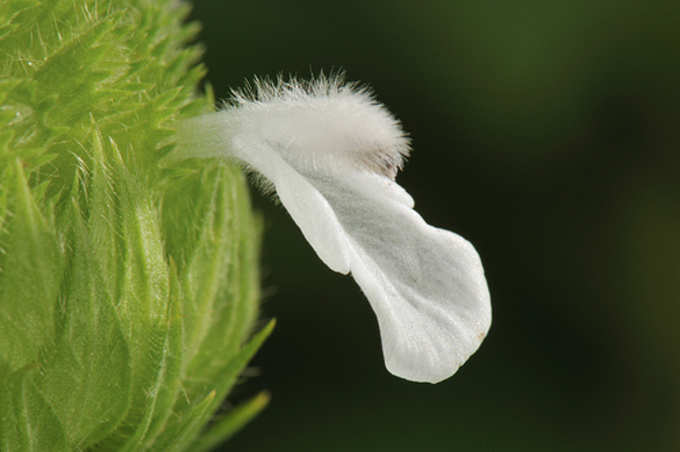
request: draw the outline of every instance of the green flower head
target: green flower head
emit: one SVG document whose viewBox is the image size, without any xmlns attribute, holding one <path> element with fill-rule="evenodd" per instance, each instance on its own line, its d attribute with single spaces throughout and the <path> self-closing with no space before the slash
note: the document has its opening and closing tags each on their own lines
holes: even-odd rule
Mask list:
<svg viewBox="0 0 680 452">
<path fill-rule="evenodd" d="M 175 1 L 9 0 L 0 3 L 0 306 L 0 451 L 122 450 L 205 450 L 220 442 L 265 405 L 267 396 L 259 395 L 204 429 L 271 328 L 271 324 L 250 339 L 258 306 L 257 232 L 241 170 L 227 162 L 207 162 L 162 167 L 159 162 L 173 147 L 176 120 L 213 110 L 212 97 L 194 94 L 205 69 L 197 63 L 201 49 L 184 45 L 197 31 L 196 25 L 182 25 L 188 7 Z"/>
</svg>

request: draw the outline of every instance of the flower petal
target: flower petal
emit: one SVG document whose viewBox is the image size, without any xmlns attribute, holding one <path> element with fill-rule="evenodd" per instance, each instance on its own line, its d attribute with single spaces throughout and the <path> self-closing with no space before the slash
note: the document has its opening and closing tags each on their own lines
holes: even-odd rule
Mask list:
<svg viewBox="0 0 680 452">
<path fill-rule="evenodd" d="M 490 298 L 480 259 L 472 245 L 457 234 L 428 225 L 412 208 L 413 200 L 404 189 L 386 176 L 344 168 L 340 175 L 330 171 L 313 173 L 304 167 L 305 174 L 299 173 L 268 146 L 236 139 L 233 143 L 236 155 L 271 180 L 282 203 L 319 256 L 332 270 L 344 273 L 350 271 L 369 301 L 377 316 L 386 368 L 395 375 L 413 381 L 435 383 L 450 377 L 477 349 L 486 335 L 491 321 Z"/>
<path fill-rule="evenodd" d="M 371 175 L 358 173 L 342 179 L 316 178 L 311 181 L 324 195 L 332 207 L 347 235 L 351 250 L 351 273 L 367 297 L 378 319 L 385 362 L 389 372 L 408 380 L 435 383 L 452 375 L 480 345 L 489 328 L 491 320 L 490 297 L 479 256 L 469 242 L 452 232 L 430 226 L 413 210 L 406 205 L 396 202 L 381 190 L 377 180 Z"/>
<path fill-rule="evenodd" d="M 331 207 L 321 193 L 287 163 L 274 151 L 267 146 L 254 143 L 245 146 L 248 152 L 237 152 L 240 158 L 270 180 L 274 185 L 279 199 L 316 253 L 323 262 L 332 270 L 346 275 L 350 269 L 349 251 L 345 234 L 336 217 Z M 235 147 L 243 150 L 244 146 L 237 143 Z"/>
<path fill-rule="evenodd" d="M 274 187 L 282 203 L 320 258 L 332 269 L 341 273 L 351 272 L 372 306 L 378 320 L 386 366 L 393 374 L 409 380 L 435 383 L 452 375 L 480 345 L 491 324 L 490 297 L 479 256 L 471 244 L 454 233 L 428 225 L 414 210 L 412 197 L 393 180 L 409 151 L 409 143 L 397 120 L 365 90 L 342 84 L 341 78 L 321 78 L 306 84 L 280 81 L 275 85 L 257 81 L 254 93 L 235 93 L 233 105 L 225 110 L 184 121 L 178 129 L 178 157 L 219 157 L 236 158 L 264 176 Z"/>
</svg>

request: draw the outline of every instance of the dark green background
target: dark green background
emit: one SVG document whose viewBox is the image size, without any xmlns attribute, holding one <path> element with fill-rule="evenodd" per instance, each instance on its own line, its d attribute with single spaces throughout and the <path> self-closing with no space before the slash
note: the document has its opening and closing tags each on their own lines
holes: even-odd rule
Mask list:
<svg viewBox="0 0 680 452">
<path fill-rule="evenodd" d="M 495 316 L 490 334 L 476 355 L 452 378 L 438 385 L 407 383 L 388 374 L 383 365 L 376 322 L 370 307 L 351 278 L 332 273 L 320 262 L 283 209 L 256 195 L 255 204 L 264 216 L 263 285 L 266 293 L 262 318 L 278 318 L 277 329 L 254 361 L 255 375 L 237 388 L 236 400 L 267 388 L 273 397 L 267 410 L 226 446 L 232 451 L 469 451 L 680 450 L 680 308 L 678 290 L 680 275 L 680 120 L 678 98 L 680 87 L 680 6 L 679 2 L 531 1 L 509 2 L 323 1 L 196 2 L 192 18 L 202 21 L 209 80 L 219 98 L 254 75 L 296 74 L 302 76 L 342 67 L 349 79 L 367 82 L 413 136 L 414 152 L 398 181 L 415 197 L 417 209 L 429 223 L 459 232 L 476 246 L 485 264 Z"/>
</svg>

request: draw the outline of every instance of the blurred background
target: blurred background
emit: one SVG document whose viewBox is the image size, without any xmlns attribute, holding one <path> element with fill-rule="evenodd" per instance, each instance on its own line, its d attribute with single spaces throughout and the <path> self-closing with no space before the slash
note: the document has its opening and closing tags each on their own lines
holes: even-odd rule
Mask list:
<svg viewBox="0 0 680 452">
<path fill-rule="evenodd" d="M 370 2 L 366 1 L 322 2 L 318 0 L 229 2 L 197 1 L 190 19 L 202 22 L 208 77 L 219 99 L 254 75 L 296 74 L 305 77 L 323 70 L 345 69 L 348 79 L 367 82 L 413 137 L 414 152 L 398 182 L 413 195 L 418 211 L 429 223 L 455 231 L 471 241 L 482 256 L 492 297 L 494 324 L 481 349 L 450 379 L 437 385 L 406 383 L 384 370 L 375 316 L 352 279 L 332 272 L 321 263 L 283 209 L 254 193 L 254 203 L 264 218 L 262 318 L 278 318 L 278 327 L 253 362 L 252 376 L 237 388 L 235 402 L 266 388 L 273 395 L 268 409 L 224 447 L 236 451 L 560 451 L 589 450 L 680 451 L 680 296 L 680 238 L 680 4 L 676 2 L 578 1 L 563 2 L 411 1 Z"/>
</svg>

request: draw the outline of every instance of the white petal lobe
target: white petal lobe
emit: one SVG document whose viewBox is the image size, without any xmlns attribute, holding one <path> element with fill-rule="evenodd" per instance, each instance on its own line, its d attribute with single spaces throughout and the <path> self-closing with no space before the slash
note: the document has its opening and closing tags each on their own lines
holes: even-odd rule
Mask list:
<svg viewBox="0 0 680 452">
<path fill-rule="evenodd" d="M 488 290 L 480 260 L 471 244 L 454 233 L 427 225 L 415 211 L 386 197 L 374 188 L 374 180 L 359 174 L 341 182 L 328 180 L 315 180 L 316 185 L 329 201 L 348 236 L 352 251 L 350 267 L 353 276 L 367 297 L 378 318 L 385 362 L 389 372 L 408 380 L 435 383 L 451 376 L 480 345 L 490 326 L 491 314 Z"/>
</svg>

